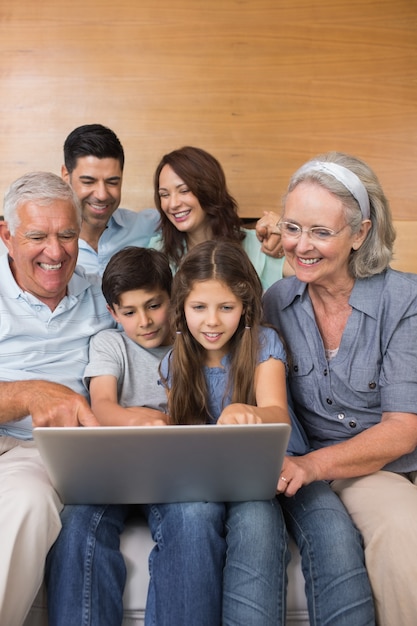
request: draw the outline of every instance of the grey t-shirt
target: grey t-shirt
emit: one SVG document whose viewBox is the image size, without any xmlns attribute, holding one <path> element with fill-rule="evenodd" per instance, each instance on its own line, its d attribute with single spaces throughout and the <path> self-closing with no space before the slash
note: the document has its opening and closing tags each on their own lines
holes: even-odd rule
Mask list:
<svg viewBox="0 0 417 626">
<path fill-rule="evenodd" d="M 162 385 L 158 383 L 160 377 L 158 371 L 160 361 L 171 346 L 162 346 L 154 349 L 148 350 L 130 340 L 123 331 L 111 329 L 102 331 L 92 337 L 90 343 L 89 362 L 85 369 L 83 381 L 88 390 L 91 377 L 103 375 L 110 375 L 117 378 L 118 403 L 123 407 L 142 406 L 165 412 L 167 402 L 166 393 Z"/>
</svg>

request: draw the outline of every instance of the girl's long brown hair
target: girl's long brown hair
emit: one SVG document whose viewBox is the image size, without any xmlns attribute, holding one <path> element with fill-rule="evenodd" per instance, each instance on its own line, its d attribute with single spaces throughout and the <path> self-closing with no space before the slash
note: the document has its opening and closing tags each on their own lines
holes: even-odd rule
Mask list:
<svg viewBox="0 0 417 626">
<path fill-rule="evenodd" d="M 186 145 L 163 156 L 155 171 L 154 178 L 154 201 L 160 215 L 159 225 L 163 242 L 163 250 L 173 264 L 178 265 L 186 250 L 186 234 L 179 231 L 167 217 L 161 207 L 161 200 L 159 194 L 159 179 L 161 171 L 165 165 L 169 165 L 173 170 L 184 182 L 197 199 L 207 215 L 212 232 L 212 238 L 239 242 L 243 240 L 245 236 L 242 230 L 236 201 L 228 191 L 224 172 L 219 162 L 210 154 L 202 149 Z"/>
<path fill-rule="evenodd" d="M 231 365 L 227 391 L 232 391 L 232 401 L 255 405 L 254 375 L 258 360 L 259 344 L 259 331 L 262 313 L 262 287 L 258 276 L 246 253 L 238 243 L 215 241 L 211 240 L 195 246 L 184 258 L 174 279 L 172 293 L 173 329 L 176 334 L 170 361 L 168 374 L 170 390 L 168 400 L 168 410 L 172 424 L 206 423 L 211 417 L 208 408 L 207 388 L 204 375 L 205 350 L 194 338 L 188 329 L 184 313 L 184 304 L 193 287 L 194 283 L 214 279 L 226 285 L 243 304 L 243 313 L 238 327 L 230 343 L 230 355 Z"/>
</svg>

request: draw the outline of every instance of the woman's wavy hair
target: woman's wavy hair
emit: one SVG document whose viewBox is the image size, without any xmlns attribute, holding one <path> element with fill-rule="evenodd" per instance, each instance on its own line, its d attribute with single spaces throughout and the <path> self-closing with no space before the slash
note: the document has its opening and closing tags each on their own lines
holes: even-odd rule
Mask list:
<svg viewBox="0 0 417 626">
<path fill-rule="evenodd" d="M 159 181 L 161 170 L 165 165 L 169 165 L 173 170 L 184 182 L 197 199 L 208 218 L 213 238 L 224 240 L 241 242 L 245 236 L 241 228 L 241 221 L 238 215 L 238 204 L 228 191 L 224 172 L 220 164 L 215 157 L 200 148 L 185 146 L 163 156 L 155 171 L 154 178 L 154 201 L 160 215 L 159 225 L 163 242 L 163 250 L 171 262 L 178 265 L 186 250 L 186 234 L 176 229 L 161 208 L 161 201 L 159 193 Z"/>
<path fill-rule="evenodd" d="M 243 312 L 237 329 L 230 342 L 230 374 L 226 393 L 226 397 L 231 391 L 232 401 L 255 405 L 254 376 L 258 358 L 259 346 L 259 331 L 262 315 L 262 286 L 259 278 L 246 253 L 238 243 L 209 240 L 194 247 L 184 258 L 174 278 L 172 293 L 172 313 L 173 333 L 175 338 L 169 366 L 168 379 L 163 381 L 166 385 L 169 380 L 168 412 L 172 423 L 177 424 L 206 423 L 212 419 L 208 407 L 208 392 L 204 376 L 205 350 L 192 335 L 187 326 L 184 310 L 185 302 L 195 283 L 211 280 L 218 280 L 231 290 L 243 305 Z"/>
<path fill-rule="evenodd" d="M 365 163 L 356 157 L 340 152 L 329 152 L 316 156 L 312 160 L 336 163 L 354 172 L 360 179 L 368 193 L 370 204 L 370 218 L 372 225 L 362 246 L 357 250 L 352 250 L 349 261 L 349 271 L 354 278 L 365 278 L 382 272 L 388 267 L 392 258 L 395 235 L 389 203 L 373 170 Z M 359 231 L 363 217 L 357 201 L 341 182 L 327 173 L 316 171 L 311 171 L 300 175 L 294 174 L 290 181 L 287 191 L 287 195 L 299 184 L 304 181 L 312 181 L 326 189 L 341 200 L 345 209 L 345 218 L 351 228 L 351 232 L 355 233 Z"/>
</svg>

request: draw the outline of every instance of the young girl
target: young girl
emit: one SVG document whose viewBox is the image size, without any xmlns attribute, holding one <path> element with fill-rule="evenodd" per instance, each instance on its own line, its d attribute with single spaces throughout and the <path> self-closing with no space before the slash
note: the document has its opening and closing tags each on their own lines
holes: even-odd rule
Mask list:
<svg viewBox="0 0 417 626">
<path fill-rule="evenodd" d="M 183 255 L 194 246 L 207 240 L 213 239 L 236 242 L 240 244 L 248 255 L 254 266 L 265 289 L 285 275 L 294 272 L 283 258 L 275 258 L 262 253 L 261 245 L 254 230 L 243 228 L 238 213 L 238 204 L 228 191 L 224 170 L 214 156 L 199 148 L 186 145 L 163 156 L 154 173 L 154 201 L 160 215 L 160 234 L 152 238 L 149 246 L 162 250 L 167 254 L 174 272 Z"/>
<path fill-rule="evenodd" d="M 230 423 L 289 422 L 286 391 L 285 353 L 281 342 L 275 330 L 261 326 L 261 309 L 262 285 L 247 255 L 239 245 L 228 242 L 208 241 L 193 248 L 184 259 L 174 280 L 172 297 L 173 321 L 176 338 L 172 351 L 162 366 L 163 373 L 167 372 L 169 385 L 168 412 L 172 423 Z M 190 379 L 194 383 L 190 389 Z"/>
<path fill-rule="evenodd" d="M 261 325 L 261 283 L 248 257 L 238 243 L 208 241 L 192 248 L 183 260 L 174 279 L 172 297 L 173 315 L 176 337 L 172 350 L 161 364 L 162 380 L 168 390 L 168 411 L 171 424 L 205 423 L 236 424 L 271 422 L 289 423 L 286 392 L 284 350 L 276 331 Z M 285 570 L 288 559 L 286 529 L 278 502 L 276 498 L 270 501 L 219 503 L 203 503 L 218 533 L 218 543 L 223 541 L 224 561 L 218 571 L 219 604 L 208 623 L 225 625 L 235 624 L 251 626 L 277 626 L 285 623 Z M 154 505 L 153 515 L 147 516 L 154 534 L 166 525 L 166 518 L 178 511 L 178 504 L 170 505 Z M 193 511 L 199 511 L 202 503 L 188 503 L 182 514 L 187 516 L 191 536 L 198 521 Z M 199 593 L 192 581 L 188 581 L 192 598 Z M 153 587 L 157 603 L 158 589 Z"/>
</svg>

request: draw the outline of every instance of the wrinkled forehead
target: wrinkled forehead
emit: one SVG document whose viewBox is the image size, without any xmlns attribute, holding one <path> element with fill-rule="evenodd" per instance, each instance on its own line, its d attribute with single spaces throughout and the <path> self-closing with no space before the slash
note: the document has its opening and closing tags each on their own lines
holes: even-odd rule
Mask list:
<svg viewBox="0 0 417 626">
<path fill-rule="evenodd" d="M 59 232 L 64 229 L 80 230 L 81 221 L 79 212 L 71 200 L 67 199 L 57 199 L 47 200 L 43 199 L 39 200 L 32 199 L 21 202 L 18 206 L 16 214 L 18 218 L 17 228 L 22 231 L 31 230 L 41 230 L 45 232 Z"/>
</svg>

